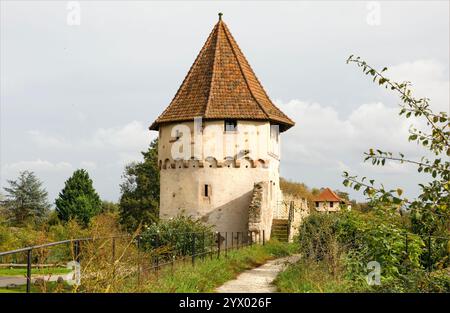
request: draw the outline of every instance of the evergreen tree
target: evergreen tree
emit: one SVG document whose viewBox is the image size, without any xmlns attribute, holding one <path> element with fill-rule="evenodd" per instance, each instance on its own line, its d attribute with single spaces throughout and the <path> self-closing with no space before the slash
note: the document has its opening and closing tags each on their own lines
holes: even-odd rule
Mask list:
<svg viewBox="0 0 450 313">
<path fill-rule="evenodd" d="M 156 138 L 150 145 L 147 151 L 142 153 L 144 159 L 143 162 L 136 162 L 126 165 L 123 177 L 124 181 L 121 185 L 120 212 L 120 222 L 126 229 L 132 231 L 136 229 L 141 222 L 145 225 L 149 225 L 157 221 L 159 212 L 159 190 L 160 186 L 159 179 L 158 156 L 158 141 Z"/>
<path fill-rule="evenodd" d="M 67 221 L 72 218 L 75 218 L 86 227 L 89 223 L 90 219 L 101 211 L 101 202 L 100 198 L 93 187 L 93 183 L 89 176 L 87 171 L 83 169 L 80 169 L 75 171 L 71 177 L 65 182 L 65 186 L 59 194 L 59 196 L 55 201 L 57 213 L 59 218 L 64 221 Z"/>
<path fill-rule="evenodd" d="M 40 223 L 46 218 L 49 212 L 50 205 L 47 198 L 48 194 L 46 190 L 42 186 L 42 182 L 37 178 L 33 172 L 27 171 L 21 171 L 17 180 L 8 180 L 9 187 L 4 188 L 6 194 L 4 198 L 1 202 L 11 224 L 19 226 L 30 221 Z"/>
</svg>

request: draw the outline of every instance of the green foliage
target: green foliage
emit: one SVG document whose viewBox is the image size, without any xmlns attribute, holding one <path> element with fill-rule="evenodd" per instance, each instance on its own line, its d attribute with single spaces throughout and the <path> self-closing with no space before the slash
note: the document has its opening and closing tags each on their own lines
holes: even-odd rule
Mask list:
<svg viewBox="0 0 450 313">
<path fill-rule="evenodd" d="M 341 273 L 333 274 L 329 269 L 328 264 L 324 261 L 313 261 L 309 259 L 303 258 L 300 261 L 287 267 L 287 268 L 278 275 L 274 282 L 277 287 L 279 292 L 292 293 L 332 293 L 348 291 L 350 287 L 350 282 L 346 280 Z"/>
<path fill-rule="evenodd" d="M 317 260 L 322 260 L 328 257 L 332 249 L 332 246 L 336 244 L 336 233 L 337 215 L 333 214 L 327 214 L 313 213 L 307 217 L 305 221 L 300 226 L 298 235 L 300 247 L 300 250 L 305 257 Z"/>
<path fill-rule="evenodd" d="M 418 273 L 423 271 L 421 260 L 426 252 L 424 241 L 417 234 L 409 233 L 404 227 L 398 215 L 381 210 L 364 213 L 354 211 L 343 211 L 332 214 L 313 214 L 307 217 L 301 226 L 299 232 L 300 251 L 307 261 L 321 262 L 321 266 L 327 266 L 329 272 L 334 274 L 339 273 L 344 278 L 351 283 L 351 288 L 358 290 L 369 290 L 377 289 L 367 285 L 366 278 L 368 271 L 367 266 L 369 262 L 374 261 L 380 263 L 382 271 L 381 282 L 384 289 L 391 285 L 391 290 L 402 291 L 409 290 L 411 273 Z"/>
<path fill-rule="evenodd" d="M 47 192 L 42 186 L 42 182 L 37 178 L 33 172 L 27 171 L 22 171 L 16 180 L 8 180 L 9 187 L 3 188 L 6 192 L 5 199 L 1 200 L 1 205 L 4 206 L 3 213 L 7 216 L 9 221 L 12 225 L 19 226 L 23 225 L 28 222 L 42 223 L 48 215 L 50 206 L 47 199 Z"/>
<path fill-rule="evenodd" d="M 162 220 L 158 223 L 146 226 L 141 234 L 141 245 L 146 250 L 150 250 L 157 248 L 165 247 L 166 252 L 175 253 L 192 254 L 193 243 L 195 245 L 196 254 L 204 252 L 204 249 L 212 245 L 216 238 L 210 226 L 203 223 L 199 220 L 195 220 L 189 216 L 181 214 L 168 220 Z"/>
<path fill-rule="evenodd" d="M 120 212 L 120 221 L 124 228 L 130 231 L 134 231 L 142 223 L 143 226 L 150 225 L 158 220 L 159 210 L 159 185 L 158 150 L 158 141 L 156 138 L 151 144 L 147 151 L 142 153 L 144 159 L 143 162 L 132 163 L 127 165 L 123 176 L 124 180 L 121 185 Z"/>
<path fill-rule="evenodd" d="M 450 127 L 448 114 L 444 112 L 435 113 L 431 110 L 429 98 L 415 98 L 410 88 L 411 84 L 407 82 L 397 83 L 384 76 L 383 72 L 387 70 L 386 68 L 379 72 L 358 57 L 350 56 L 346 63 L 352 62 L 361 68 L 365 74 L 373 77 L 373 81 L 393 91 L 399 95 L 401 100 L 399 115 L 409 118 L 413 117 L 422 119 L 426 124 L 426 130 L 419 130 L 411 126 L 408 140 L 417 144 L 425 149 L 427 155 L 432 154 L 434 158 L 423 157 L 417 160 L 409 159 L 402 153 L 395 155 L 391 152 L 386 152 L 379 149 L 370 149 L 365 155 L 365 161 L 370 161 L 373 165 L 384 166 L 387 161 L 403 164 L 407 163 L 416 167 L 418 172 L 424 175 L 424 183 L 419 184 L 420 191 L 417 199 L 411 200 L 404 197 L 402 188 L 395 188 L 388 190 L 382 185 L 376 186 L 374 180 L 353 176 L 345 171 L 343 184 L 358 190 L 362 190 L 367 197 L 380 208 L 398 212 L 408 212 L 410 221 L 411 231 L 421 236 L 424 240 L 431 235 L 446 238 L 450 237 L 450 164 L 448 156 L 450 156 Z M 444 253 L 434 259 L 435 267 L 449 257 Z"/>
<path fill-rule="evenodd" d="M 398 218 L 394 216 L 388 216 L 382 211 L 367 215 L 351 213 L 345 213 L 338 223 L 339 237 L 348 252 L 345 261 L 347 272 L 347 278 L 366 286 L 367 264 L 372 261 L 377 261 L 381 266 L 382 271 L 381 282 L 383 286 L 389 284 L 394 281 L 402 280 L 402 277 L 415 270 L 421 270 L 420 257 L 424 252 L 423 248 L 424 244 L 421 238 L 417 235 L 407 232 L 399 222 Z M 393 285 L 403 286 L 401 283 Z"/>
<path fill-rule="evenodd" d="M 73 218 L 77 219 L 82 225 L 87 226 L 92 217 L 100 213 L 101 209 L 101 200 L 93 187 L 93 183 L 86 170 L 80 169 L 75 171 L 71 177 L 65 182 L 65 186 L 55 201 L 56 209 L 59 218 L 64 221 L 68 221 Z"/>
</svg>

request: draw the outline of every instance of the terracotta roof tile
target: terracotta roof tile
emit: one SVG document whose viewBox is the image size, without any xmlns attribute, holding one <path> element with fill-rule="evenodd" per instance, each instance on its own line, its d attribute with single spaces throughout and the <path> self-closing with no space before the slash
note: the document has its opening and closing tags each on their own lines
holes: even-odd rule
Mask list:
<svg viewBox="0 0 450 313">
<path fill-rule="evenodd" d="M 171 103 L 149 128 L 156 131 L 161 123 L 193 120 L 194 117 L 201 116 L 205 119 L 223 119 L 228 118 L 258 120 L 268 120 L 274 123 L 280 124 L 280 130 L 284 131 L 293 126 L 294 122 L 272 103 L 224 22 L 220 19 L 213 29 Z"/>
<path fill-rule="evenodd" d="M 340 201 L 338 202 L 344 201 L 329 188 L 325 188 L 322 192 L 313 198 L 313 201 L 319 201 L 317 202 L 326 201 Z"/>
</svg>

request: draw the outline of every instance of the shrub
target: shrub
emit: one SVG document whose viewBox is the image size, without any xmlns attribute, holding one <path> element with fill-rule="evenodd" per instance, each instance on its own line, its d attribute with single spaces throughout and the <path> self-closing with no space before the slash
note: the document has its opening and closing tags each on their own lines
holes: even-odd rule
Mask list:
<svg viewBox="0 0 450 313">
<path fill-rule="evenodd" d="M 167 220 L 162 220 L 157 224 L 147 225 L 141 234 L 141 247 L 145 250 L 149 251 L 156 248 L 163 250 L 167 254 L 180 254 L 184 255 L 191 254 L 195 247 L 195 253 L 203 253 L 216 239 L 211 229 L 211 227 L 198 220 L 180 214 L 174 218 Z"/>
</svg>

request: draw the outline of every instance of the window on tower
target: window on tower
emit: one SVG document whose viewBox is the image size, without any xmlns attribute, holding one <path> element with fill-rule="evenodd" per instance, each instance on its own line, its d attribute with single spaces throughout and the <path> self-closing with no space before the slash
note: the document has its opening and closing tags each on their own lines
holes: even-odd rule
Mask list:
<svg viewBox="0 0 450 313">
<path fill-rule="evenodd" d="M 278 143 L 279 139 L 279 125 L 270 124 L 270 136 L 273 141 L 277 143 Z"/>
<path fill-rule="evenodd" d="M 237 120 L 225 120 L 224 125 L 224 131 L 227 132 L 236 132 L 237 130 Z"/>
<path fill-rule="evenodd" d="M 205 184 L 204 187 L 203 193 L 204 197 L 210 197 L 211 193 L 211 186 L 207 184 Z"/>
</svg>

